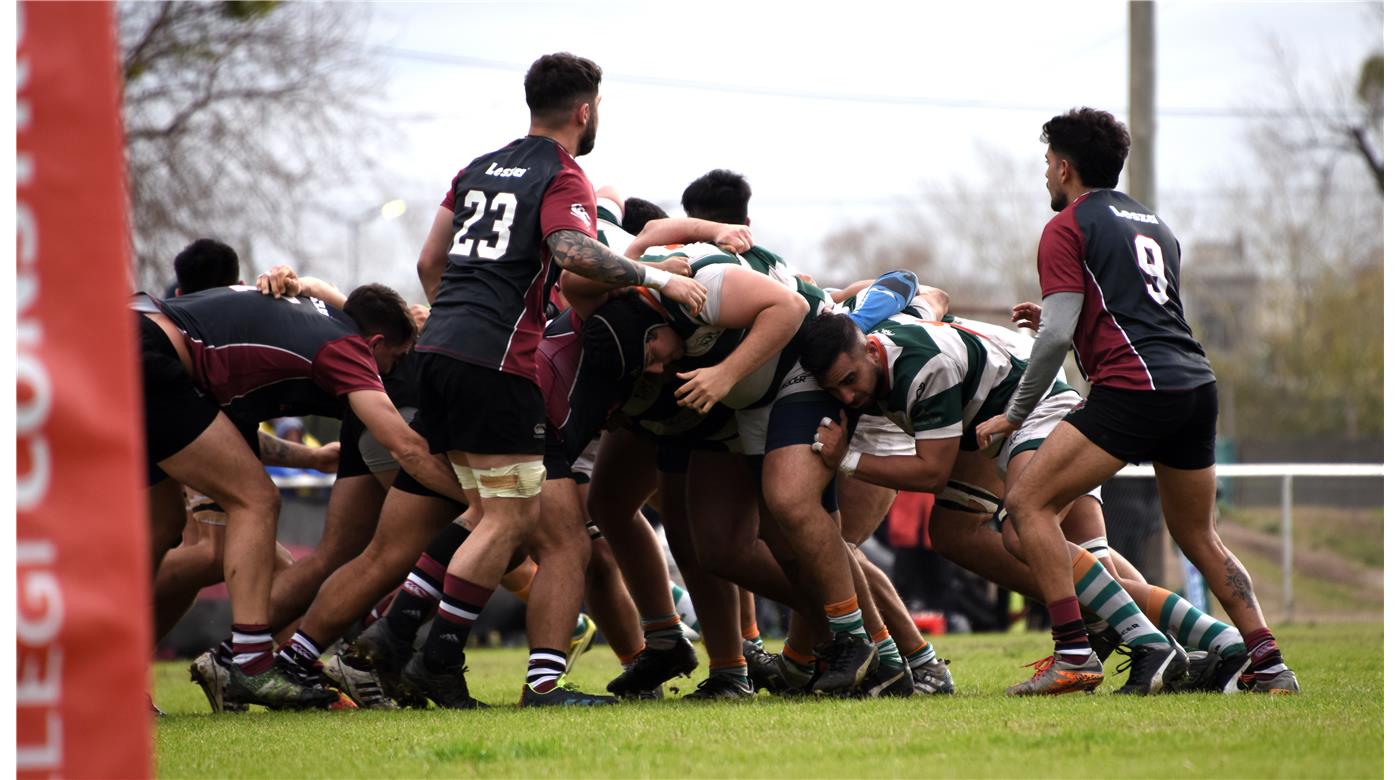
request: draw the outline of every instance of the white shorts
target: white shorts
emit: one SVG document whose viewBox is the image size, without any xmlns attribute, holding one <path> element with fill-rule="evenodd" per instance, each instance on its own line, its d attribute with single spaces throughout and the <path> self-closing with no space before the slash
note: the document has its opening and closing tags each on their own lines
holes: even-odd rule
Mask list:
<svg viewBox="0 0 1400 780">
<path fill-rule="evenodd" d="M 874 414 L 862 414 L 857 423 L 850 444 L 850 449 L 865 454 L 880 456 L 912 456 L 916 454 L 915 439 L 894 423 L 882 415 Z"/>
<path fill-rule="evenodd" d="M 778 390 L 772 402 L 760 407 L 734 410 L 742 448 L 744 455 L 765 455 L 767 450 L 769 418 L 774 406 L 781 401 L 796 395 L 813 393 L 827 395 L 820 387 L 815 376 L 804 370 L 799 362 L 795 362 L 783 378 Z M 815 424 L 811 433 L 815 435 Z"/>
<path fill-rule="evenodd" d="M 1004 478 L 1010 461 L 1013 457 L 1025 451 L 1038 449 L 1051 432 L 1083 399 L 1075 392 L 1062 392 L 1041 399 L 1016 431 L 1012 432 L 1003 443 L 995 457 L 996 464 L 1000 473 Z"/>
</svg>

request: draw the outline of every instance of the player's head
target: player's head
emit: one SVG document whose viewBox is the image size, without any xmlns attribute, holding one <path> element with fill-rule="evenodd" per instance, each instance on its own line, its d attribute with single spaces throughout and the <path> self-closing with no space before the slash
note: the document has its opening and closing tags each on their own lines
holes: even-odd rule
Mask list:
<svg viewBox="0 0 1400 780">
<path fill-rule="evenodd" d="M 174 265 L 176 276 L 176 295 L 190 294 L 209 289 L 237 284 L 239 280 L 239 259 L 237 253 L 228 245 L 213 239 L 203 238 L 193 242 L 175 256 Z"/>
<path fill-rule="evenodd" d="M 389 373 L 413 346 L 417 333 L 415 323 L 406 303 L 397 292 L 381 284 L 371 283 L 356 288 L 347 297 L 343 310 L 355 322 L 360 333 L 370 345 L 381 374 Z"/>
<path fill-rule="evenodd" d="M 864 408 L 881 394 L 881 378 L 874 350 L 879 349 L 866 339 L 853 319 L 843 314 L 827 312 L 803 325 L 796 337 L 799 344 L 799 358 L 804 368 L 816 377 L 819 385 L 847 406 L 854 408 Z"/>
<path fill-rule="evenodd" d="M 742 175 L 729 170 L 715 169 L 698 178 L 686 187 L 682 196 L 682 205 L 688 217 L 730 224 L 749 224 L 748 205 L 752 193 L 749 184 Z"/>
<path fill-rule="evenodd" d="M 1116 186 L 1131 143 L 1127 128 L 1107 112 L 1089 108 L 1077 108 L 1053 118 L 1043 125 L 1040 140 L 1048 145 L 1046 179 L 1051 198 L 1051 208 L 1058 213 L 1068 205 L 1067 188 L 1076 181 L 1088 188 L 1112 188 Z"/>
<path fill-rule="evenodd" d="M 616 378 L 623 379 L 641 373 L 660 374 L 684 355 L 684 342 L 673 328 L 669 326 L 663 314 L 642 298 L 642 294 L 634 290 L 627 290 L 616 295 L 603 304 L 585 323 L 583 334 L 585 348 L 599 355 L 616 355 Z"/>
<path fill-rule="evenodd" d="M 594 146 L 598 123 L 599 88 L 601 81 L 601 70 L 597 64 L 587 59 L 563 52 L 541 56 L 531 65 L 524 79 L 526 101 L 531 113 L 532 124 L 548 129 L 564 129 L 573 126 L 582 127 L 575 155 L 586 155 Z"/>
<path fill-rule="evenodd" d="M 647 222 L 668 217 L 668 215 L 662 208 L 647 200 L 635 197 L 629 197 L 624 201 L 622 225 L 623 230 L 634 236 L 638 235 Z"/>
</svg>

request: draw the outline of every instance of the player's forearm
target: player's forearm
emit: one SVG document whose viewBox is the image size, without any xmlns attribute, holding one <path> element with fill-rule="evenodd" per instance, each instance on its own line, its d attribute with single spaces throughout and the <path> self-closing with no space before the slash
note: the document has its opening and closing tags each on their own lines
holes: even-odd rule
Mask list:
<svg viewBox="0 0 1400 780">
<path fill-rule="evenodd" d="M 302 277 L 300 281 L 302 294 L 319 299 L 335 309 L 343 309 L 346 301 L 346 295 L 339 290 L 336 286 L 326 281 L 312 277 Z"/>
<path fill-rule="evenodd" d="M 600 242 L 578 231 L 570 230 L 557 230 L 545 239 L 554 260 L 562 268 L 582 277 L 614 287 L 644 284 L 646 278 L 643 266 L 613 252 Z"/>
<path fill-rule="evenodd" d="M 778 355 L 793 338 L 802 324 L 807 308 L 800 298 L 793 296 L 792 300 L 772 304 L 760 310 L 753 320 L 753 324 L 734 350 L 721 364 L 729 375 L 737 379 L 747 376 Z"/>
<path fill-rule="evenodd" d="M 318 449 L 292 442 L 258 431 L 260 458 L 265 465 L 292 468 L 315 468 L 319 462 Z"/>
<path fill-rule="evenodd" d="M 1082 309 L 1083 297 L 1082 293 L 1053 293 L 1044 299 L 1042 307 L 1041 325 L 1026 368 L 1006 413 L 1007 419 L 1018 424 L 1024 421 L 1057 377 L 1067 352 L 1072 346 L 1074 332 Z"/>
<path fill-rule="evenodd" d="M 714 241 L 725 226 L 721 223 L 686 217 L 669 217 L 649 221 L 623 254 L 627 257 L 634 259 L 641 257 L 647 248 L 672 244 L 680 244 L 701 241 Z"/>
<path fill-rule="evenodd" d="M 463 499 L 461 486 L 445 458 L 434 455 L 429 452 L 425 442 L 401 444 L 389 451 L 397 463 L 420 483 L 445 497 L 460 501 Z"/>
<path fill-rule="evenodd" d="M 893 489 L 938 494 L 946 486 L 950 469 L 931 464 L 916 456 L 881 456 L 862 454 L 850 475 L 869 483 Z"/>
</svg>

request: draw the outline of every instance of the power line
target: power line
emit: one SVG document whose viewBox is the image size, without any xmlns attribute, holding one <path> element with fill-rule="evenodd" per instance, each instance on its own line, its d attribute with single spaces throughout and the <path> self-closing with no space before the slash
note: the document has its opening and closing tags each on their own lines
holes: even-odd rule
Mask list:
<svg viewBox="0 0 1400 780">
<path fill-rule="evenodd" d="M 640 85 L 778 98 L 940 108 L 962 110 L 983 110 L 1052 113 L 1063 111 L 1065 106 L 1042 104 L 1020 104 L 970 99 L 790 89 L 670 78 L 609 72 L 608 81 Z M 1350 120 L 1359 117 L 1359 112 L 1340 109 L 1193 107 L 1160 107 L 1158 115 L 1191 118 L 1304 119 L 1333 118 Z M 382 45 L 370 45 L 368 50 L 392 58 L 446 66 L 506 71 L 519 74 L 528 69 L 528 64 Z M 469 115 L 439 114 L 418 112 L 402 118 L 412 121 L 445 118 L 464 118 Z M 1113 106 L 1121 113 L 1125 106 Z"/>
</svg>

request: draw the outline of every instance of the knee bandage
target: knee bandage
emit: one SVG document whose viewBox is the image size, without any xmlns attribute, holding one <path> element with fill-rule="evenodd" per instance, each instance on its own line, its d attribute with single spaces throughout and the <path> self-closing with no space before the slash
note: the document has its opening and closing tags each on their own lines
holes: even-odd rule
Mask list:
<svg viewBox="0 0 1400 780">
<path fill-rule="evenodd" d="M 546 476 L 546 469 L 542 461 L 533 461 L 488 469 L 475 469 L 474 475 L 477 489 L 482 497 L 503 498 L 531 498 L 539 495 Z"/>
<path fill-rule="evenodd" d="M 470 492 L 478 489 L 475 472 L 470 466 L 460 464 L 453 462 L 452 467 L 464 492 Z"/>
</svg>

